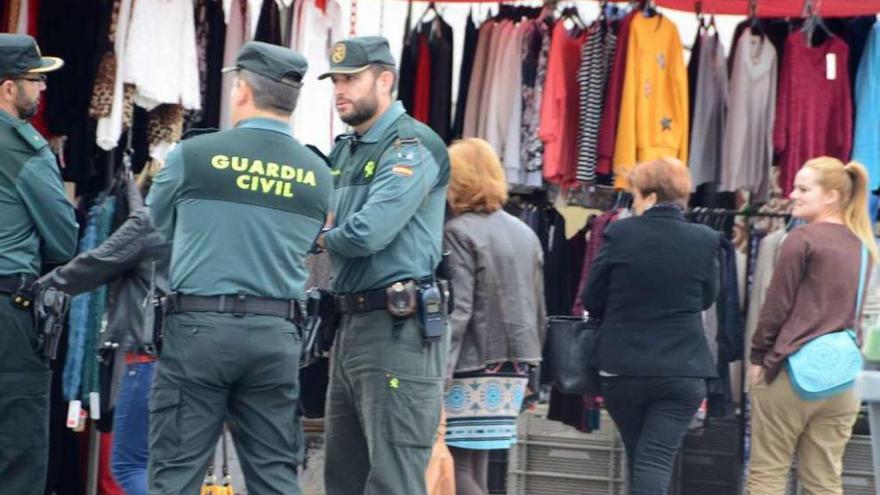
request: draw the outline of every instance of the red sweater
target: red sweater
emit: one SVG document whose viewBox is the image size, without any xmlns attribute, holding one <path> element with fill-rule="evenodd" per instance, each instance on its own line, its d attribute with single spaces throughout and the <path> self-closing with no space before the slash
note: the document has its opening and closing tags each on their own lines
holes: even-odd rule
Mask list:
<svg viewBox="0 0 880 495">
<path fill-rule="evenodd" d="M 579 85 L 577 79 L 577 74 L 580 64 L 582 48 L 586 40 L 587 32 L 571 35 L 562 22 L 557 22 L 552 32 L 547 74 L 542 99 L 539 134 L 545 145 L 543 174 L 545 179 L 564 188 L 576 186 L 577 148 L 577 134 L 579 118 Z"/>
<path fill-rule="evenodd" d="M 848 69 L 848 45 L 838 37 L 833 37 L 821 45 L 808 47 L 803 33 L 795 32 L 788 36 L 785 47 L 779 84 L 773 138 L 774 149 L 779 155 L 780 185 L 786 197 L 792 190 L 795 175 L 807 160 L 825 155 L 835 157 L 845 162 L 849 159 L 852 147 L 853 115 Z M 834 74 L 828 74 L 829 57 L 833 60 Z"/>
<path fill-rule="evenodd" d="M 418 61 L 417 66 L 414 108 L 412 114 L 413 117 L 421 122 L 425 123 L 429 123 L 431 100 L 431 57 L 428 36 L 427 34 L 418 34 Z"/>
</svg>

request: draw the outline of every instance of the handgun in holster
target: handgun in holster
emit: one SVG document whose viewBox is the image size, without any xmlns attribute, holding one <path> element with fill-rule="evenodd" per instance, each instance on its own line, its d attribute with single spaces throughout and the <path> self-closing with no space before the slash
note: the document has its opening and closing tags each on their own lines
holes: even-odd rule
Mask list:
<svg viewBox="0 0 880 495">
<path fill-rule="evenodd" d="M 39 334 L 42 341 L 43 355 L 53 361 L 56 357 L 64 326 L 64 321 L 69 305 L 69 295 L 53 287 L 36 289 L 34 303 Z"/>
<path fill-rule="evenodd" d="M 302 330 L 303 339 L 302 364 L 307 365 L 311 363 L 332 347 L 338 324 L 338 318 L 333 294 L 328 291 L 312 287 L 306 293 L 305 317 Z"/>
<path fill-rule="evenodd" d="M 314 345 L 320 329 L 322 318 L 320 313 L 321 293 L 317 288 L 311 288 L 306 292 L 305 311 L 305 317 L 301 323 L 302 343 L 300 366 L 303 367 L 311 365 L 315 358 Z"/>
</svg>

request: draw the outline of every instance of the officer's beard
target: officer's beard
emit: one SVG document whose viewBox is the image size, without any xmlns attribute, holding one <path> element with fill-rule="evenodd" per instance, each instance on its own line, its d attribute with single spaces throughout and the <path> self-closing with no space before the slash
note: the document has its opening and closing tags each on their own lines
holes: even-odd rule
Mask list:
<svg viewBox="0 0 880 495">
<path fill-rule="evenodd" d="M 25 120 L 32 118 L 36 115 L 39 107 L 39 98 L 33 100 L 29 100 L 22 90 L 20 91 L 16 97 L 15 106 L 17 112 L 20 119 Z"/>
<path fill-rule="evenodd" d="M 341 120 L 349 126 L 356 127 L 368 121 L 374 117 L 378 110 L 378 95 L 375 84 L 373 94 L 364 97 L 357 101 L 351 101 L 353 109 L 350 113 L 344 115 L 340 115 Z"/>
</svg>

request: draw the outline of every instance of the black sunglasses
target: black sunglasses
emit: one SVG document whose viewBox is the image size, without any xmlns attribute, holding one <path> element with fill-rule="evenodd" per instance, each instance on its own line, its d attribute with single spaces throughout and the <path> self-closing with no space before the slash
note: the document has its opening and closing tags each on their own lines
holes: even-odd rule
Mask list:
<svg viewBox="0 0 880 495">
<path fill-rule="evenodd" d="M 36 75 L 27 76 L 23 76 L 16 79 L 24 80 L 32 82 L 46 82 L 47 80 L 47 76 L 43 74 L 34 74 Z"/>
</svg>

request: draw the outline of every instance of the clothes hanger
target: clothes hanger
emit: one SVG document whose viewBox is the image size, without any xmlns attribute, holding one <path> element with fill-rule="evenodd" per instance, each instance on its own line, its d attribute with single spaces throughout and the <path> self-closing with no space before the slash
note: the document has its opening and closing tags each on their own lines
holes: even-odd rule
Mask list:
<svg viewBox="0 0 880 495">
<path fill-rule="evenodd" d="M 800 31 L 805 34 L 807 46 L 813 46 L 813 38 L 817 27 L 821 29 L 828 38 L 834 37 L 833 33 L 831 32 L 817 12 L 814 5 L 813 0 L 805 0 L 804 7 L 804 13 L 803 17 L 806 19 Z"/>
<path fill-rule="evenodd" d="M 694 10 L 698 26 L 698 33 L 702 34 L 708 27 L 708 24 L 703 13 L 702 8 L 703 4 L 702 0 L 697 0 L 694 4 Z"/>
<path fill-rule="evenodd" d="M 558 19 L 561 20 L 570 20 L 577 28 L 582 30 L 586 28 L 586 23 L 582 19 L 579 14 L 578 10 L 576 6 L 572 4 L 572 5 L 566 7 L 562 10 L 561 14 Z"/>
<path fill-rule="evenodd" d="M 641 0 L 639 8 L 642 12 L 645 17 L 651 17 L 658 16 L 658 12 L 655 5 L 654 0 Z"/>
<path fill-rule="evenodd" d="M 435 2 L 431 1 L 428 6 L 417 21 L 415 26 L 420 26 L 425 19 L 428 14 L 432 12 L 437 19 L 440 15 L 436 7 Z"/>
<path fill-rule="evenodd" d="M 758 20 L 757 13 L 757 4 L 758 0 L 749 0 L 748 11 L 748 15 L 750 30 L 753 35 L 759 35 L 763 36 L 765 34 Z"/>
<path fill-rule="evenodd" d="M 608 0 L 601 0 L 600 2 L 599 9 L 600 13 L 598 19 L 596 20 L 603 21 L 607 21 Z"/>
</svg>

